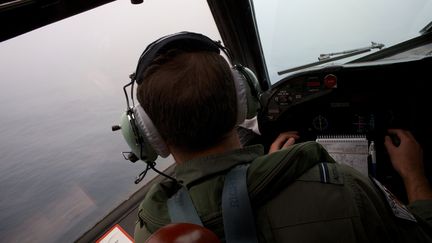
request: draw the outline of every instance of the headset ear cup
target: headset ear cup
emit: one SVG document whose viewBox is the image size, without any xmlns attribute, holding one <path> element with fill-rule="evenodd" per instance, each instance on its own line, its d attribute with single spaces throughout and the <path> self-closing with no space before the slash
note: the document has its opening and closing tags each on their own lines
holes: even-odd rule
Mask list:
<svg viewBox="0 0 432 243">
<path fill-rule="evenodd" d="M 238 86 L 237 94 L 238 100 L 241 100 L 243 102 L 242 107 L 243 105 L 244 119 L 240 123 L 246 119 L 250 119 L 256 116 L 258 112 L 261 107 L 259 100 L 259 96 L 261 93 L 261 89 L 258 81 L 254 73 L 249 69 L 245 67 L 241 66 L 235 66 L 233 69 L 234 77 L 236 85 L 236 89 Z"/>
<path fill-rule="evenodd" d="M 245 77 L 247 82 L 248 82 L 248 85 L 250 88 L 252 96 L 259 100 L 259 96 L 262 92 L 262 90 L 259 82 L 254 72 L 250 69 L 246 67 L 242 66 L 240 67 L 241 71 Z"/>
<path fill-rule="evenodd" d="M 246 119 L 247 115 L 247 93 L 246 95 L 247 90 L 245 86 L 242 75 L 237 69 L 233 68 L 232 71 L 235 86 L 237 98 L 237 125 L 241 124 Z"/>
<path fill-rule="evenodd" d="M 150 144 L 152 149 L 159 155 L 164 158 L 170 154 L 169 150 L 166 144 L 160 135 L 153 123 L 140 104 L 139 104 L 132 108 L 135 116 L 137 126 L 141 133 L 144 139 Z"/>
<path fill-rule="evenodd" d="M 149 155 L 145 155 L 141 153 L 141 145 L 142 143 L 140 134 L 137 134 L 137 129 L 134 128 L 134 122 L 133 117 L 130 116 L 129 111 L 123 113 L 120 119 L 120 123 L 121 131 L 126 142 L 129 146 L 131 149 L 133 154 L 138 158 L 142 160 L 148 159 Z M 155 153 L 149 156 L 153 158 L 156 159 L 157 156 L 156 151 Z M 135 163 L 135 159 L 134 161 L 130 160 Z"/>
</svg>

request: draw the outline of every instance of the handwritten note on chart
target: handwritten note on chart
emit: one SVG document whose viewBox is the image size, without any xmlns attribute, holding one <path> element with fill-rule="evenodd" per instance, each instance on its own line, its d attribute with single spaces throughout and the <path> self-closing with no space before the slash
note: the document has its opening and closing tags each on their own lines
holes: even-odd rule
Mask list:
<svg viewBox="0 0 432 243">
<path fill-rule="evenodd" d="M 368 141 L 365 136 L 349 135 L 343 135 L 341 136 L 324 136 L 318 137 L 316 141 L 322 145 L 329 153 L 332 158 L 338 163 L 345 164 L 354 168 L 368 177 Z"/>
</svg>

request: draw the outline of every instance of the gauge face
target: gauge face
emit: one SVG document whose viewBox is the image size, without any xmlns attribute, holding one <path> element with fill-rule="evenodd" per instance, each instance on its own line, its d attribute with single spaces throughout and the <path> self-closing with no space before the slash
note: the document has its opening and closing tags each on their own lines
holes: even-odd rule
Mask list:
<svg viewBox="0 0 432 243">
<path fill-rule="evenodd" d="M 358 114 L 355 114 L 353 118 L 352 125 L 356 132 L 359 133 L 364 133 L 368 131 L 370 129 L 368 129 L 370 121 L 369 120 L 366 116 Z"/>
<path fill-rule="evenodd" d="M 328 119 L 321 115 L 317 115 L 319 116 L 314 117 L 312 123 L 313 126 L 315 130 L 319 131 L 323 131 L 327 129 L 329 124 L 328 123 Z"/>
</svg>

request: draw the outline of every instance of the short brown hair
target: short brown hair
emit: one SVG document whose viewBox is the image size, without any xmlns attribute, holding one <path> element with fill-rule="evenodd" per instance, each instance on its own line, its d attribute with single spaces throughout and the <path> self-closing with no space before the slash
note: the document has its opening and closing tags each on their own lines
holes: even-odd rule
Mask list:
<svg viewBox="0 0 432 243">
<path fill-rule="evenodd" d="M 216 53 L 204 51 L 194 52 L 188 52 L 177 50 L 172 50 L 155 59 L 143 75 L 143 82 L 138 86 L 137 97 L 142 106 L 154 123 L 165 142 L 180 148 L 195 151 L 213 146 L 222 140 L 226 134 L 234 128 L 237 118 L 237 104 L 235 87 L 232 74 L 229 65 L 223 57 Z"/>
</svg>

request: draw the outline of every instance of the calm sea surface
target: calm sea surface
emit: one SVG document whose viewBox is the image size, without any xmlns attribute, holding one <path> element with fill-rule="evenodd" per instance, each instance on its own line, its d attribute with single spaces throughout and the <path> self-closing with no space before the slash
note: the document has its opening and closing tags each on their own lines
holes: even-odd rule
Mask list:
<svg viewBox="0 0 432 243">
<path fill-rule="evenodd" d="M 144 167 L 142 163 L 133 164 L 123 159 L 120 152 L 128 150 L 120 132 L 111 132 L 111 125 L 116 124 L 121 112 L 125 106 L 121 90 L 123 84 L 120 80 L 110 83 L 108 78 L 101 88 L 92 82 L 72 80 L 65 75 L 50 77 L 40 77 L 37 70 L 27 70 L 20 75 L 26 77 L 18 82 L 10 83 L 6 80 L 1 80 L 0 101 L 0 114 L 1 118 L 0 137 L 0 242 L 69 242 L 74 240 L 139 188 L 133 182 L 135 177 Z M 53 70 L 54 73 L 68 70 Z"/>
</svg>

